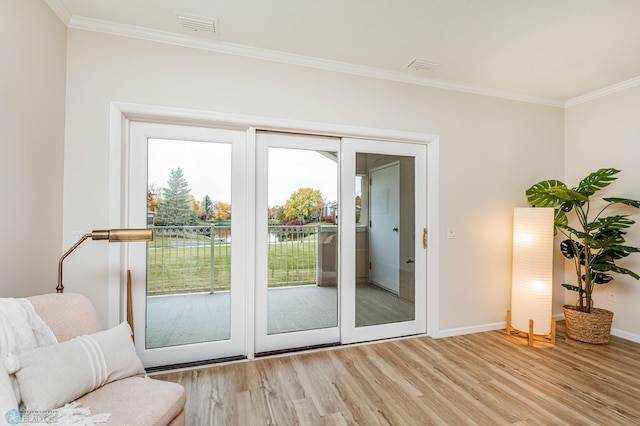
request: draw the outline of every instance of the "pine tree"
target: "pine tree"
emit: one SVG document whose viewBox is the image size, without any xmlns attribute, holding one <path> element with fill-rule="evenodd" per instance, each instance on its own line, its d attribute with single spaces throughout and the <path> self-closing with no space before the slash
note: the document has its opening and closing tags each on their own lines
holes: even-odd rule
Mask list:
<svg viewBox="0 0 640 426">
<path fill-rule="evenodd" d="M 213 203 L 209 195 L 205 195 L 202 202 L 201 207 L 202 214 L 201 214 L 200 218 L 203 220 L 208 221 L 212 219 L 214 212 L 213 207 Z"/>
<path fill-rule="evenodd" d="M 188 183 L 184 177 L 182 170 L 178 166 L 177 170 L 172 168 L 168 182 L 168 187 L 163 188 L 163 201 L 159 204 L 156 219 L 156 223 L 161 226 L 182 226 L 195 224 L 196 220 L 189 197 L 190 190 L 188 187 Z"/>
</svg>

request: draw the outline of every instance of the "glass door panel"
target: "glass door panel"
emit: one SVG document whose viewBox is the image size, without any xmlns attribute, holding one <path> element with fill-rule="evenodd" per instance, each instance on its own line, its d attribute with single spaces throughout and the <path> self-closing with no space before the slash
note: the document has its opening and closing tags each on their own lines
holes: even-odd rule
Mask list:
<svg viewBox="0 0 640 426">
<path fill-rule="evenodd" d="M 343 240 L 343 312 L 344 322 L 343 343 L 371 340 L 426 332 L 426 252 L 422 244 L 422 235 L 426 226 L 426 147 L 419 145 L 349 139 L 345 139 L 343 145 L 343 177 L 352 180 L 352 184 L 342 186 L 344 191 L 341 228 L 343 233 L 351 237 Z"/>
<path fill-rule="evenodd" d="M 231 145 L 225 143 L 148 139 L 148 225 L 154 228 L 154 240 L 148 244 L 147 269 L 147 290 L 145 347 L 148 349 L 230 339 L 231 251 Z"/>
<path fill-rule="evenodd" d="M 259 133 L 257 140 L 257 230 L 259 237 L 256 241 L 257 250 L 256 327 L 256 353 L 301 347 L 338 341 L 338 230 L 337 226 L 338 168 L 337 139 L 273 133 Z"/>
<path fill-rule="evenodd" d="M 414 157 L 362 153 L 356 153 L 356 163 L 365 167 L 355 172 L 368 177 L 365 181 L 368 185 L 361 189 L 360 197 L 368 201 L 364 206 L 360 205 L 360 217 L 368 218 L 367 225 L 362 230 L 356 229 L 356 252 L 364 250 L 369 260 L 368 270 L 358 278 L 358 284 L 356 288 L 356 327 L 415 320 L 415 253 L 414 180 Z M 368 231 L 365 238 L 362 231 Z"/>
</svg>

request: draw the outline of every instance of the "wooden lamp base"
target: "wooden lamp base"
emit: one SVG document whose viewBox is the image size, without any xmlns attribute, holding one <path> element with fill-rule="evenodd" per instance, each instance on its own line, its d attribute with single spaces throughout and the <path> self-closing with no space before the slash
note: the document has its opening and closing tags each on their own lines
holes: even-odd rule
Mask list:
<svg viewBox="0 0 640 426">
<path fill-rule="evenodd" d="M 528 332 L 516 329 L 511 325 L 511 311 L 507 309 L 507 323 L 506 332 L 508 336 L 514 334 L 519 337 L 526 338 L 528 342 L 528 346 L 533 346 L 534 337 L 540 339 L 550 343 L 554 345 L 556 340 L 556 322 L 555 318 L 551 318 L 551 333 L 544 335 L 535 335 L 533 332 L 534 328 L 534 324 L 533 320 L 529 320 L 529 328 Z"/>
</svg>

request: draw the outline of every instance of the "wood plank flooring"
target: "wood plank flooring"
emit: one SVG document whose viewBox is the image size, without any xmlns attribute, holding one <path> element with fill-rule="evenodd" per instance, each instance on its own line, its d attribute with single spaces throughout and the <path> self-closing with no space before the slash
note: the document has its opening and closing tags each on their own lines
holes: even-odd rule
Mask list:
<svg viewBox="0 0 640 426">
<path fill-rule="evenodd" d="M 187 391 L 186 425 L 514 425 L 640 425 L 640 344 L 613 337 L 609 345 L 589 345 L 560 337 L 554 347 L 541 343 L 534 348 L 526 347 L 519 338 L 507 336 L 503 330 L 434 340 L 428 337 L 414 338 L 236 363 L 189 371 L 159 374 L 153 377 L 183 384 Z M 560 321 L 559 336 L 565 335 Z"/>
</svg>

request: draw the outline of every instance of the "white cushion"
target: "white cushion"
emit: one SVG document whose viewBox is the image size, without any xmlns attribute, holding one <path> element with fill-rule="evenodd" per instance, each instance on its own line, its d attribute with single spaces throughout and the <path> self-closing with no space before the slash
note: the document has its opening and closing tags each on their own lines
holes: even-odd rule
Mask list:
<svg viewBox="0 0 640 426">
<path fill-rule="evenodd" d="M 146 373 L 136 353 L 131 337 L 131 328 L 124 322 L 108 330 L 75 338 L 65 342 L 41 348 L 30 349 L 19 355 L 20 368 L 16 373 L 24 405 L 27 410 L 50 410 L 61 406 L 107 383 L 123 378 Z"/>
<path fill-rule="evenodd" d="M 0 358 L 0 416 L 8 416 L 16 410 L 18 409 L 18 402 L 17 402 L 13 387 L 8 374 L 5 368 L 4 362 Z M 0 417 L 0 425 L 3 424 L 3 418 Z M 9 417 L 5 417 L 8 423 Z"/>
</svg>

